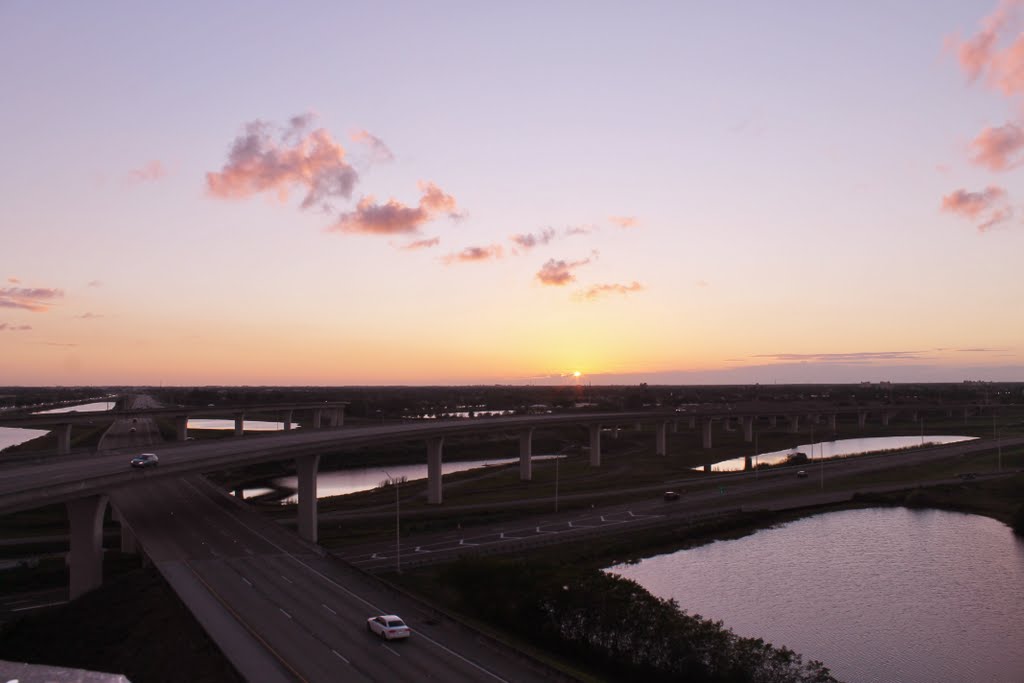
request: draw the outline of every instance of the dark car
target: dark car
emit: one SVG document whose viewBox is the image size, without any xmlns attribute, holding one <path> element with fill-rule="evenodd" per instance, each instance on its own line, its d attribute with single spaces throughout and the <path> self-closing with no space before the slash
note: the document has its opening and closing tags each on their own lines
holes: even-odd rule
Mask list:
<svg viewBox="0 0 1024 683">
<path fill-rule="evenodd" d="M 663 495 L 663 499 L 666 501 L 676 501 L 680 499 L 680 494 L 675 491 L 666 491 Z"/>
<path fill-rule="evenodd" d="M 801 470 L 797 472 L 796 476 L 799 478 L 808 478 L 808 474 L 805 470 Z"/>
<path fill-rule="evenodd" d="M 130 464 L 132 468 L 146 468 L 158 465 L 159 459 L 157 455 L 153 453 L 143 453 L 131 459 Z"/>
</svg>

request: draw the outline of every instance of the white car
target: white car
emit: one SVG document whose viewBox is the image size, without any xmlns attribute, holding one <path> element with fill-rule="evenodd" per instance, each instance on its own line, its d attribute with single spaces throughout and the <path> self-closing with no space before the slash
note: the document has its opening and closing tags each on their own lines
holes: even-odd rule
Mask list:
<svg viewBox="0 0 1024 683">
<path fill-rule="evenodd" d="M 381 615 L 372 617 L 367 620 L 367 629 L 371 632 L 387 640 L 403 638 L 407 638 L 411 635 L 411 631 L 401 618 L 396 615 Z"/>
</svg>

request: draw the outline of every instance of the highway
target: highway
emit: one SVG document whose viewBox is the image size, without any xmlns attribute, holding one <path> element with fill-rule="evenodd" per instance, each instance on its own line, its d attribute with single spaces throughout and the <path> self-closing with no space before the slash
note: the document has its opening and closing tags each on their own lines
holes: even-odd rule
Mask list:
<svg viewBox="0 0 1024 683">
<path fill-rule="evenodd" d="M 513 653 L 491 645 L 477 633 L 434 614 L 416 602 L 326 556 L 318 547 L 303 542 L 279 525 L 259 516 L 197 475 L 183 478 L 164 478 L 118 490 L 110 497 L 152 560 L 243 676 L 252 681 L 516 681 L 553 680 L 545 670 Z M 366 631 L 366 618 L 383 613 L 398 613 L 415 633 L 408 641 L 383 642 Z"/>
</svg>

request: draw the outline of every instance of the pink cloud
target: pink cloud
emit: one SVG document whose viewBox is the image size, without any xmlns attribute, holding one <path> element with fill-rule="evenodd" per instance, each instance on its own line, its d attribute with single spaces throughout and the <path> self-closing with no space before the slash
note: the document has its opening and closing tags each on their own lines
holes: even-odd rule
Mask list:
<svg viewBox="0 0 1024 683">
<path fill-rule="evenodd" d="M 104 284 L 102 281 L 98 280 L 92 280 L 87 283 L 88 288 L 89 287 L 100 287 Z"/>
<path fill-rule="evenodd" d="M 440 243 L 440 238 L 437 237 L 427 239 L 417 240 L 401 246 L 399 248 L 403 250 L 416 250 L 435 247 Z"/>
<path fill-rule="evenodd" d="M 19 284 L 22 282 L 19 278 L 11 276 L 13 277 L 7 277 L 7 281 L 12 284 Z"/>
<path fill-rule="evenodd" d="M 1019 164 L 1020 160 L 1013 161 L 1012 157 L 1019 153 L 1024 147 L 1024 129 L 1012 122 L 997 128 L 985 128 L 970 145 L 974 150 L 973 162 L 994 171 L 1001 171 L 1009 169 Z"/>
<path fill-rule="evenodd" d="M 569 262 L 562 260 L 550 259 L 546 261 L 536 275 L 537 280 L 544 285 L 551 286 L 563 286 L 575 281 L 575 276 L 572 271 L 591 262 L 592 258 L 588 258 L 577 261 Z"/>
<path fill-rule="evenodd" d="M 91 312 L 86 312 L 86 313 L 76 316 L 78 319 L 89 320 L 102 318 L 105 317 L 101 314 L 95 314 Z"/>
<path fill-rule="evenodd" d="M 1019 33 L 1008 48 L 1000 49 L 999 44 L 1001 38 L 1017 30 L 1019 10 L 1024 4 L 1021 0 L 1003 0 L 991 14 L 981 20 L 981 29 L 965 42 L 956 37 L 947 40 L 947 45 L 956 51 L 959 62 L 972 82 L 986 73 L 989 84 L 1002 90 L 1007 95 L 1020 94 L 1024 85 L 1024 43 Z"/>
<path fill-rule="evenodd" d="M 13 325 L 6 323 L 0 322 L 0 331 L 27 331 L 33 328 L 29 325 L 25 324 L 19 325 Z"/>
<path fill-rule="evenodd" d="M 630 228 L 637 227 L 639 223 L 636 217 L 630 216 L 609 216 L 609 221 L 621 228 Z"/>
<path fill-rule="evenodd" d="M 565 229 L 565 236 L 588 235 L 596 231 L 598 228 L 592 225 L 584 225 L 580 226 L 570 226 Z"/>
<path fill-rule="evenodd" d="M 377 204 L 372 196 L 363 197 L 358 203 L 355 211 L 343 213 L 336 224 L 328 229 L 336 232 L 373 234 L 416 234 L 419 230 L 420 226 L 432 220 L 440 213 L 447 213 L 450 218 L 460 218 L 457 208 L 456 200 L 432 183 L 420 181 L 419 188 L 422 193 L 418 206 L 412 207 L 403 204 L 392 198 L 386 204 Z"/>
<path fill-rule="evenodd" d="M 643 290 L 644 286 L 638 282 L 634 281 L 628 285 L 615 283 L 593 285 L 585 290 L 577 294 L 577 298 L 585 300 L 592 300 L 608 294 L 618 294 L 622 295 Z"/>
<path fill-rule="evenodd" d="M 222 199 L 241 199 L 265 192 L 274 193 L 284 202 L 294 187 L 306 191 L 300 207 L 307 209 L 318 205 L 329 209 L 329 200 L 336 197 L 349 198 L 359 175 L 345 160 L 345 149 L 334 140 L 327 130 L 320 128 L 306 132 L 314 117 L 310 114 L 290 118 L 288 127 L 275 126 L 258 120 L 246 124 L 243 134 L 235 139 L 230 149 L 227 162 L 220 172 L 206 173 L 207 189 L 210 195 Z"/>
<path fill-rule="evenodd" d="M 1013 216 L 1012 208 L 1007 205 L 1006 200 L 1007 194 L 1005 189 L 993 185 L 980 192 L 971 192 L 961 189 L 943 197 L 941 205 L 941 210 L 966 217 L 972 220 L 981 220 L 977 230 L 984 232 L 1006 221 Z"/>
<path fill-rule="evenodd" d="M 137 169 L 130 170 L 129 178 L 134 182 L 141 182 L 154 181 L 158 180 L 166 175 L 166 170 L 162 163 L 158 160 L 152 160 L 143 166 Z"/>
<path fill-rule="evenodd" d="M 538 233 L 516 234 L 508 238 L 518 246 L 528 250 L 540 245 L 546 245 L 555 237 L 555 233 L 554 229 L 547 227 Z"/>
<path fill-rule="evenodd" d="M 10 308 L 21 309 L 36 312 L 46 312 L 53 305 L 53 300 L 64 296 L 63 290 L 47 288 L 29 288 L 9 287 L 0 289 L 0 308 Z"/>
<path fill-rule="evenodd" d="M 354 143 L 366 145 L 369 149 L 373 160 L 380 162 L 390 162 L 394 160 L 394 155 L 385 143 L 379 138 L 364 130 L 359 130 L 350 134 L 350 138 Z"/>
<path fill-rule="evenodd" d="M 446 255 L 442 258 L 442 262 L 448 265 L 456 263 L 477 262 L 500 259 L 505 254 L 503 249 L 500 245 L 495 244 L 486 246 L 474 246 L 468 247 L 459 252 Z"/>
</svg>

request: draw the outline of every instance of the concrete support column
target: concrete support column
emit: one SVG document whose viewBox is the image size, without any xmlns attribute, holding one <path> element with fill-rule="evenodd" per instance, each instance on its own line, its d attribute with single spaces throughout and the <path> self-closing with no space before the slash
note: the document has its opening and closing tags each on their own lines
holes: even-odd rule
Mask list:
<svg viewBox="0 0 1024 683">
<path fill-rule="evenodd" d="M 911 415 L 912 421 L 913 422 L 918 422 L 919 418 L 918 411 L 913 411 Z"/>
<path fill-rule="evenodd" d="M 696 425 L 696 418 L 695 416 L 691 416 L 688 421 L 688 425 L 689 429 L 695 429 Z"/>
<path fill-rule="evenodd" d="M 727 416 L 723 418 L 723 427 L 725 431 L 733 431 L 733 426 L 731 417 Z"/>
<path fill-rule="evenodd" d="M 777 427 L 777 416 L 772 414 L 769 418 L 769 423 L 770 427 L 774 429 L 775 428 Z"/>
<path fill-rule="evenodd" d="M 677 420 L 673 420 L 671 421 L 672 427 L 672 432 L 674 433 L 678 433 L 679 429 L 679 421 Z"/>
<path fill-rule="evenodd" d="M 428 462 L 428 503 L 437 505 L 441 504 L 443 499 L 442 488 L 442 449 L 444 437 L 437 437 L 427 440 Z"/>
<path fill-rule="evenodd" d="M 137 539 L 131 529 L 126 525 L 117 508 L 112 507 L 111 510 L 113 520 L 119 523 L 121 532 L 120 541 L 121 552 L 127 554 L 136 554 L 138 551 Z"/>
<path fill-rule="evenodd" d="M 234 489 L 233 494 L 236 498 L 240 500 L 244 500 L 245 498 L 244 488 L 239 487 Z"/>
<path fill-rule="evenodd" d="M 329 423 L 330 427 L 338 427 L 340 423 L 340 411 L 336 409 L 332 409 L 329 413 Z"/>
<path fill-rule="evenodd" d="M 703 467 L 703 471 L 709 474 L 712 470 L 712 465 L 710 464 L 705 464 Z"/>
<path fill-rule="evenodd" d="M 656 442 L 655 447 L 656 455 L 663 456 L 667 454 L 667 422 L 660 422 L 655 424 L 655 428 Z"/>
<path fill-rule="evenodd" d="M 744 471 L 749 471 L 753 469 L 753 457 L 748 455 L 744 457 Z"/>
<path fill-rule="evenodd" d="M 864 429 L 866 424 L 867 412 L 865 411 L 858 411 L 858 429 Z"/>
<path fill-rule="evenodd" d="M 317 408 L 313 410 L 312 422 L 314 429 L 320 429 L 322 421 L 322 409 Z"/>
<path fill-rule="evenodd" d="M 532 438 L 533 428 L 528 428 L 521 432 L 519 436 L 520 470 L 520 481 L 528 481 L 532 480 Z"/>
<path fill-rule="evenodd" d="M 70 569 L 70 598 L 74 599 L 102 585 L 102 566 L 103 562 L 102 533 L 103 516 L 107 503 L 107 496 L 90 496 L 66 502 L 70 525 L 70 551 L 68 557 L 68 562 Z"/>
<path fill-rule="evenodd" d="M 244 433 L 244 427 L 245 413 L 236 413 L 234 417 L 234 436 L 242 436 Z"/>
<path fill-rule="evenodd" d="M 58 451 L 59 454 L 69 454 L 71 449 L 70 442 L 72 424 L 60 424 L 53 430 L 57 437 Z"/>
<path fill-rule="evenodd" d="M 712 419 L 708 418 L 704 418 L 701 422 L 702 438 L 702 445 L 704 449 L 708 449 L 712 448 Z"/>
<path fill-rule="evenodd" d="M 749 443 L 753 441 L 753 427 L 755 418 L 752 416 L 746 416 L 742 418 L 742 425 L 744 440 L 745 442 Z"/>
<path fill-rule="evenodd" d="M 284 412 L 282 417 L 283 429 L 285 431 L 289 431 L 292 429 L 293 415 L 293 409 L 289 409 Z"/>
<path fill-rule="evenodd" d="M 187 414 L 182 416 L 175 416 L 175 425 L 176 441 L 187 441 L 188 437 L 188 418 Z"/>
<path fill-rule="evenodd" d="M 298 484 L 298 502 L 297 506 L 298 518 L 298 531 L 301 538 L 316 544 L 318 537 L 317 486 L 317 477 L 320 455 L 302 456 L 296 459 L 296 469 Z"/>
<path fill-rule="evenodd" d="M 345 414 L 344 411 L 344 406 L 342 406 L 337 408 L 337 426 L 344 426 L 344 418 Z"/>
<path fill-rule="evenodd" d="M 620 429 L 618 425 L 617 425 L 613 428 L 612 433 L 612 438 L 617 440 L 619 437 L 620 433 Z"/>
<path fill-rule="evenodd" d="M 828 425 L 829 429 L 833 432 L 837 432 L 837 415 L 834 413 L 828 415 Z"/>
<path fill-rule="evenodd" d="M 799 415 L 794 415 L 790 417 L 790 433 L 799 433 Z"/>
<path fill-rule="evenodd" d="M 593 467 L 600 467 L 601 463 L 601 424 L 589 425 L 590 451 L 590 465 Z"/>
<path fill-rule="evenodd" d="M 890 418 L 890 414 L 887 410 L 882 413 L 882 425 L 884 426 L 888 426 L 889 424 Z"/>
</svg>

